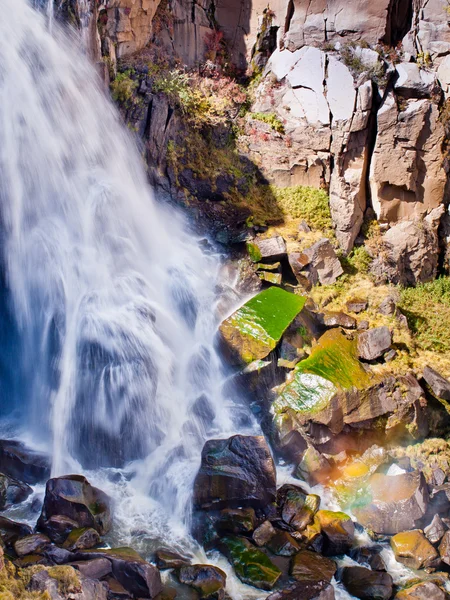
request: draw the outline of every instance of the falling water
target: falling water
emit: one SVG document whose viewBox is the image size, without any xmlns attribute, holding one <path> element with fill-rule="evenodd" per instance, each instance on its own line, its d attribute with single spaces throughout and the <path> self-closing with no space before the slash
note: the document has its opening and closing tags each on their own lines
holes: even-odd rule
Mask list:
<svg viewBox="0 0 450 600">
<path fill-rule="evenodd" d="M 17 341 L 8 350 L 13 362 L 7 396 L 9 406 L 19 408 L 30 436 L 51 445 L 54 474 L 104 467 L 119 469 L 134 460 L 131 478 L 142 494 L 161 503 L 170 515 L 184 515 L 202 446 L 207 437 L 227 435 L 237 430 L 221 392 L 221 365 L 213 344 L 217 326 L 215 285 L 220 261 L 213 255 L 206 256 L 175 210 L 155 203 L 137 150 L 96 81 L 95 71 L 56 27 L 50 36 L 44 19 L 22 0 L 0 0 L 2 19 L 0 23 L 0 203 L 5 286 L 11 318 L 7 337 Z M 0 356 L 0 367 L 8 361 L 6 356 Z"/>
</svg>

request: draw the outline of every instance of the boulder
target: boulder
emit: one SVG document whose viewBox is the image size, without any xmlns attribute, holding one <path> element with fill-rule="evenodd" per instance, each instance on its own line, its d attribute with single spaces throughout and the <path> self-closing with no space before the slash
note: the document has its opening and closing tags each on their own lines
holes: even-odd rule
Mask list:
<svg viewBox="0 0 450 600">
<path fill-rule="evenodd" d="M 350 316 L 343 312 L 326 311 L 321 315 L 321 321 L 325 327 L 329 328 L 336 327 L 341 327 L 345 329 L 356 329 L 357 322 L 356 319 Z"/>
<path fill-rule="evenodd" d="M 209 565 L 195 564 L 197 565 L 183 566 L 178 571 L 178 577 L 181 583 L 192 587 L 198 592 L 200 599 L 215 598 L 220 599 L 225 597 L 224 589 L 226 584 L 226 574 L 219 568 Z"/>
<path fill-rule="evenodd" d="M 286 531 L 278 530 L 270 539 L 266 545 L 267 549 L 274 554 L 278 556 L 282 556 L 289 557 L 295 555 L 300 549 L 300 544 Z"/>
<path fill-rule="evenodd" d="M 27 483 L 32 485 L 44 481 L 50 477 L 51 462 L 49 455 L 30 449 L 21 442 L 13 440 L 0 440 L 0 472 L 5 474 L 10 477 Z"/>
<path fill-rule="evenodd" d="M 242 582 L 267 591 L 271 590 L 281 576 L 281 571 L 269 558 L 266 554 L 251 544 L 251 542 L 245 538 L 241 537 L 226 537 L 221 540 L 220 548 L 233 566 L 236 574 Z"/>
<path fill-rule="evenodd" d="M 352 312 L 358 314 L 368 309 L 368 301 L 366 300 L 358 299 L 356 298 L 351 300 L 346 303 L 346 307 L 349 312 Z"/>
<path fill-rule="evenodd" d="M 220 440 L 210 440 L 206 442 L 202 452 L 201 466 L 194 483 L 194 490 L 193 503 L 196 508 L 205 509 L 217 509 L 237 507 L 243 507 L 264 508 L 275 499 L 276 489 L 276 475 L 275 466 L 267 442 L 263 436 L 247 436 L 237 435 L 228 439 Z"/>
<path fill-rule="evenodd" d="M 272 238 L 261 239 L 257 239 L 253 242 L 247 245 L 250 256 L 254 262 L 264 261 L 271 262 L 278 261 L 286 257 L 287 253 L 286 243 L 281 236 L 270 237 Z"/>
<path fill-rule="evenodd" d="M 385 572 L 372 570 L 357 566 L 352 566 L 343 568 L 341 579 L 344 585 L 350 594 L 362 600 L 389 600 L 393 592 L 393 581 L 391 575 Z"/>
<path fill-rule="evenodd" d="M 441 559 L 445 564 L 450 565 L 450 532 L 448 529 L 444 534 L 440 543 L 439 548 L 439 552 Z"/>
<path fill-rule="evenodd" d="M 426 366 L 423 371 L 423 378 L 428 385 L 431 389 L 433 393 L 437 398 L 450 402 L 450 382 L 439 374 L 439 373 L 430 367 Z"/>
<path fill-rule="evenodd" d="M 76 522 L 79 527 L 92 527 L 101 535 L 107 533 L 111 526 L 111 500 L 104 492 L 92 486 L 84 476 L 78 475 L 70 475 L 48 480 L 42 511 L 37 524 L 40 529 L 45 528 L 48 521 L 52 516 L 63 515 Z"/>
<path fill-rule="evenodd" d="M 86 549 L 90 549 L 100 544 L 101 540 L 97 531 L 92 528 L 78 528 L 71 531 L 68 536 L 63 545 L 63 548 L 73 552 Z"/>
<path fill-rule="evenodd" d="M 95 579 L 99 580 L 111 574 L 112 570 L 111 563 L 108 559 L 104 558 L 98 558 L 90 560 L 82 561 L 77 561 L 70 564 L 69 566 L 71 566 L 77 570 L 84 576 L 90 579 Z"/>
<path fill-rule="evenodd" d="M 351 518 L 346 514 L 342 512 L 338 512 L 327 510 L 318 510 L 316 517 L 320 525 L 322 533 L 324 537 L 324 542 L 323 553 L 329 556 L 332 556 L 348 552 L 355 542 L 355 527 Z"/>
<path fill-rule="evenodd" d="M 440 587 L 431 581 L 427 581 L 425 582 L 420 582 L 398 592 L 394 598 L 394 600 L 447 600 L 448 596 Z"/>
<path fill-rule="evenodd" d="M 371 361 L 380 357 L 391 347 L 392 341 L 392 336 L 388 327 L 384 326 L 371 329 L 358 335 L 358 354 L 361 359 Z"/>
<path fill-rule="evenodd" d="M 297 531 L 302 531 L 314 520 L 314 516 L 318 510 L 320 505 L 320 497 L 313 494 L 309 495 L 300 488 L 290 484 L 286 484 L 279 489 L 277 493 L 277 501 L 280 508 L 281 516 L 283 521 Z"/>
<path fill-rule="evenodd" d="M 417 63 L 408 63 L 404 62 L 396 65 L 397 79 L 394 86 L 397 94 L 406 98 L 430 98 L 437 84 L 436 75 L 433 71 L 421 69 Z"/>
<path fill-rule="evenodd" d="M 216 522 L 216 530 L 221 533 L 244 534 L 250 533 L 254 530 L 256 521 L 255 512 L 253 508 L 246 508 L 242 509 L 226 509 L 222 510 Z"/>
<path fill-rule="evenodd" d="M 158 549 L 155 553 L 155 559 L 156 565 L 160 570 L 169 569 L 177 569 L 186 566 L 190 565 L 191 561 L 187 556 L 183 556 L 176 552 L 162 548 L 163 549 Z"/>
<path fill-rule="evenodd" d="M 33 491 L 31 487 L 25 483 L 19 481 L 0 473 L 0 510 L 4 510 L 9 506 L 20 503 L 27 499 L 31 495 Z"/>
<path fill-rule="evenodd" d="M 2 542 L 6 547 L 10 547 L 20 538 L 31 535 L 33 532 L 31 527 L 26 524 L 13 521 L 5 517 L 0 516 L 0 537 Z"/>
<path fill-rule="evenodd" d="M 30 554 L 42 554 L 45 550 L 51 543 L 50 539 L 46 536 L 41 534 L 32 534 L 25 537 L 18 539 L 14 544 L 14 549 L 16 553 L 19 557 L 23 557 Z"/>
<path fill-rule="evenodd" d="M 328 239 L 323 238 L 308 248 L 299 253 L 290 253 L 288 257 L 291 267 L 298 281 L 302 285 L 305 279 L 312 285 L 320 284 L 325 285 L 330 285 L 336 282 L 337 278 L 344 272 L 338 257 L 332 245 Z"/>
<path fill-rule="evenodd" d="M 260 547 L 265 546 L 275 534 L 276 532 L 275 528 L 274 528 L 269 520 L 265 520 L 253 533 L 252 538 L 256 545 Z"/>
<path fill-rule="evenodd" d="M 100 549 L 79 551 L 73 555 L 75 561 L 89 561 L 100 558 L 104 558 L 110 561 L 112 570 L 113 577 L 132 595 L 142 598 L 148 598 L 152 599 L 160 593 L 162 589 L 161 577 L 158 569 L 143 559 L 134 549 L 126 548 Z"/>
<path fill-rule="evenodd" d="M 232 314 L 229 318 L 222 322 L 220 329 L 222 347 L 230 362 L 243 365 L 248 364 L 256 360 L 265 358 L 279 343 L 283 334 L 294 319 L 303 308 L 306 299 L 272 286 L 257 295 Z"/>
<path fill-rule="evenodd" d="M 335 595 L 333 586 L 325 581 L 301 581 L 293 584 L 269 595 L 266 600 L 335 600 Z"/>
<path fill-rule="evenodd" d="M 314 582 L 323 581 L 330 582 L 336 573 L 337 567 L 336 563 L 332 560 L 309 550 L 302 550 L 292 558 L 290 573 L 297 581 L 307 581 Z"/>
<path fill-rule="evenodd" d="M 435 567 L 439 562 L 439 556 L 436 550 L 431 544 L 420 530 L 414 530 L 399 533 L 393 536 L 390 541 L 396 560 L 404 564 L 408 567 L 415 569 L 430 567 Z"/>
<path fill-rule="evenodd" d="M 437 544 L 442 538 L 447 529 L 441 518 L 438 514 L 435 514 L 431 522 L 428 526 L 424 528 L 424 533 L 426 537 L 431 544 Z"/>
<path fill-rule="evenodd" d="M 416 528 L 419 521 L 425 515 L 428 504 L 428 493 L 423 475 L 418 472 L 411 472 L 392 476 L 376 473 L 369 479 L 368 491 L 369 503 L 355 508 L 353 512 L 359 523 L 376 533 L 391 535 Z"/>
<path fill-rule="evenodd" d="M 44 533 L 56 544 L 63 544 L 71 531 L 78 528 L 78 523 L 69 517 L 62 515 L 54 515 L 44 522 L 40 524 L 40 530 Z"/>
</svg>

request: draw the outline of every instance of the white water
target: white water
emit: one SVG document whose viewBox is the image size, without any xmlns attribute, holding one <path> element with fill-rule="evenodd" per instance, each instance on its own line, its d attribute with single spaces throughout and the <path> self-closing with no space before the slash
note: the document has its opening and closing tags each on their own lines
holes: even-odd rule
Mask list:
<svg viewBox="0 0 450 600">
<path fill-rule="evenodd" d="M 215 255 L 206 256 L 175 210 L 155 203 L 139 154 L 112 107 L 96 83 L 95 71 L 54 25 L 51 36 L 44 20 L 22 0 L 0 0 L 0 13 L 5 16 L 0 23 L 0 201 L 6 281 L 17 340 L 9 403 L 22 411 L 27 436 L 51 448 L 54 475 L 83 470 L 106 487 L 119 489 L 118 512 L 125 519 L 147 519 L 147 529 L 179 526 L 181 535 L 188 511 L 193 479 L 200 461 L 201 448 L 206 439 L 236 433 L 237 427 L 230 414 L 241 412 L 222 397 L 221 365 L 213 343 L 217 325 L 215 288 L 220 261 Z M 120 467 L 132 461 L 127 471 L 115 473 L 121 484 L 110 484 L 100 467 Z"/>
</svg>

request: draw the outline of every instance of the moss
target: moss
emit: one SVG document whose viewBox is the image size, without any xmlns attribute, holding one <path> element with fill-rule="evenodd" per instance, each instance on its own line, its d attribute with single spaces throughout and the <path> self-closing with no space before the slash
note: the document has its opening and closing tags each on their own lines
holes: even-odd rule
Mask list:
<svg viewBox="0 0 450 600">
<path fill-rule="evenodd" d="M 267 590 L 271 590 L 281 575 L 280 569 L 271 561 L 267 555 L 244 538 L 230 536 L 222 539 L 221 543 L 228 558 L 232 564 L 238 577 L 244 582 L 259 588 Z"/>
<path fill-rule="evenodd" d="M 358 273 L 367 274 L 369 271 L 370 266 L 373 260 L 365 246 L 358 246 L 360 247 L 355 247 L 347 257 L 343 256 L 339 257 L 342 265 L 346 273 L 354 274 Z"/>
<path fill-rule="evenodd" d="M 415 335 L 417 344 L 421 349 L 443 352 L 450 352 L 450 338 L 448 333 L 450 329 L 450 277 L 442 277 L 430 283 L 420 284 L 415 288 L 407 288 L 402 290 L 399 306 L 407 317 L 409 326 Z"/>
<path fill-rule="evenodd" d="M 273 185 L 272 190 L 273 194 L 281 210 L 288 216 L 305 220 L 311 228 L 321 231 L 326 234 L 333 232 L 333 227 L 329 205 L 329 199 L 327 193 L 323 190 L 310 187 L 302 186 L 283 188 L 277 188 Z"/>
<path fill-rule="evenodd" d="M 250 116 L 252 119 L 260 121 L 265 123 L 269 125 L 271 129 L 281 134 L 285 135 L 285 130 L 284 125 L 278 116 L 274 113 L 263 113 L 259 112 L 257 113 L 251 113 Z"/>
<path fill-rule="evenodd" d="M 132 99 L 135 91 L 139 84 L 130 77 L 134 72 L 130 69 L 116 75 L 115 79 L 111 82 L 110 87 L 113 100 L 122 104 L 126 103 Z"/>
<path fill-rule="evenodd" d="M 65 566 L 55 566 L 47 569 L 48 575 L 58 582 L 58 591 L 64 595 L 76 593 L 81 591 L 81 584 L 77 572 L 73 567 Z"/>
<path fill-rule="evenodd" d="M 5 560 L 3 568 L 0 568 L 0 600 L 51 600 L 48 592 L 32 592 L 27 590 L 32 575 L 44 569 L 42 566 L 35 566 L 25 569 L 17 569 L 9 560 Z M 4 559 L 0 558 L 0 561 Z"/>
<path fill-rule="evenodd" d="M 252 243 L 247 243 L 247 251 L 250 258 L 254 263 L 258 263 L 261 260 L 262 256 L 259 248 L 256 244 Z"/>
</svg>

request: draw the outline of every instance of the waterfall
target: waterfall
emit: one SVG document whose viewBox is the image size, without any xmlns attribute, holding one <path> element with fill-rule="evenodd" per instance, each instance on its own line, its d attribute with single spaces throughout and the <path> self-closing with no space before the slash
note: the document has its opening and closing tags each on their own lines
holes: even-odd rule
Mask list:
<svg viewBox="0 0 450 600">
<path fill-rule="evenodd" d="M 21 421 L 29 435 L 51 447 L 54 474 L 103 467 L 119 468 L 134 460 L 141 488 L 175 514 L 186 512 L 192 483 L 205 439 L 235 433 L 233 414 L 240 412 L 222 397 L 221 364 L 213 344 L 217 326 L 215 289 L 220 261 L 213 253 L 206 255 L 175 209 L 156 203 L 147 181 L 140 154 L 97 81 L 94 69 L 55 25 L 51 36 L 43 18 L 23 0 L 0 0 L 2 19 L 0 23 L 0 221 L 5 292 L 11 320 L 7 334 L 17 342 L 0 348 L 0 364 L 12 364 L 9 387 L 5 392 L 9 406 L 20 409 Z"/>
</svg>

